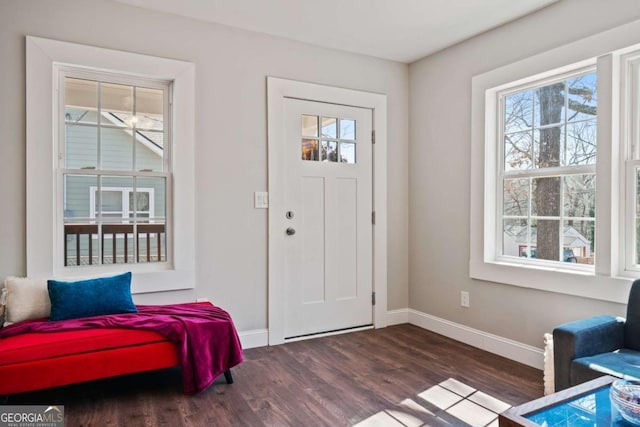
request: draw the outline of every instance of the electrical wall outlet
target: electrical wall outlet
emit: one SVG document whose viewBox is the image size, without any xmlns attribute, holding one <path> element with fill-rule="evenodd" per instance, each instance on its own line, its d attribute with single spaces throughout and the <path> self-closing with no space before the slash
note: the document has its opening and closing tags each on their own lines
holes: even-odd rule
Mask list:
<svg viewBox="0 0 640 427">
<path fill-rule="evenodd" d="M 461 301 L 460 303 L 462 307 L 466 307 L 466 308 L 470 307 L 470 296 L 468 291 L 461 291 Z"/>
</svg>

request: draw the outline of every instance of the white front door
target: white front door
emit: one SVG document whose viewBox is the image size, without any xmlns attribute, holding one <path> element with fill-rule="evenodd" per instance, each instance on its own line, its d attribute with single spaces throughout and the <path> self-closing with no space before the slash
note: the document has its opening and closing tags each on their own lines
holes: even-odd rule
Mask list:
<svg viewBox="0 0 640 427">
<path fill-rule="evenodd" d="M 284 104 L 285 149 L 283 162 L 284 172 L 283 210 L 284 226 L 280 232 L 284 234 L 284 339 L 368 325 L 372 325 L 372 178 L 372 113 L 370 109 L 286 98 Z"/>
</svg>

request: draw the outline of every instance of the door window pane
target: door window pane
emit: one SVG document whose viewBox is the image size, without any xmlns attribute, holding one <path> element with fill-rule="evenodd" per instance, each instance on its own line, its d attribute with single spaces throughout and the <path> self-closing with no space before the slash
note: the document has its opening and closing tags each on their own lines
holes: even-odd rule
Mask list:
<svg viewBox="0 0 640 427">
<path fill-rule="evenodd" d="M 352 140 L 356 140 L 356 131 L 355 133 L 356 124 L 355 120 L 345 119 L 340 119 L 340 139 Z"/>
<path fill-rule="evenodd" d="M 356 164 L 356 147 L 354 143 L 350 143 L 340 142 L 340 162 L 345 163 L 352 164 Z"/>
<path fill-rule="evenodd" d="M 338 145 L 337 141 L 322 141 L 321 160 L 325 162 L 338 162 Z"/>
<path fill-rule="evenodd" d="M 302 115 L 302 127 L 301 131 L 302 136 L 309 137 L 318 137 L 318 116 L 306 115 Z"/>
<path fill-rule="evenodd" d="M 302 139 L 302 160 L 309 160 L 314 161 L 318 160 L 318 140 L 308 139 Z"/>
<path fill-rule="evenodd" d="M 324 138 L 337 138 L 337 118 L 329 118 L 323 117 L 321 126 L 322 136 Z"/>
</svg>

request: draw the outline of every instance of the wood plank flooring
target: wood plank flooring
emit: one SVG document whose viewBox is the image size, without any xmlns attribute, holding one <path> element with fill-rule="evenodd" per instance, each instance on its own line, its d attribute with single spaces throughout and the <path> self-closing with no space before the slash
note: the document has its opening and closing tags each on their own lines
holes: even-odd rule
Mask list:
<svg viewBox="0 0 640 427">
<path fill-rule="evenodd" d="M 245 362 L 232 370 L 235 383 L 227 386 L 222 375 L 209 390 L 194 396 L 182 395 L 180 372 L 178 368 L 126 376 L 11 396 L 9 404 L 64 404 L 66 426 L 349 426 L 358 424 L 362 427 L 374 425 L 404 426 L 455 426 L 484 425 L 481 420 L 466 423 L 437 405 L 417 395 L 451 378 L 511 405 L 518 405 L 541 396 L 543 392 L 542 372 L 498 356 L 485 352 L 411 325 L 406 324 L 380 329 L 301 341 L 280 346 L 245 350 Z"/>
</svg>

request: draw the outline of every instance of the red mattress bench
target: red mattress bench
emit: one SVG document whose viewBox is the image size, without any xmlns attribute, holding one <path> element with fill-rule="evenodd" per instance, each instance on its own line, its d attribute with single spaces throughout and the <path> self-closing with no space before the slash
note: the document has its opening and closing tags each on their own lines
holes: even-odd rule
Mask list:
<svg viewBox="0 0 640 427">
<path fill-rule="evenodd" d="M 242 362 L 242 350 L 238 335 L 230 315 L 222 309 L 208 302 L 134 306 L 130 290 L 131 272 L 70 282 L 51 280 L 9 277 L 1 287 L 0 304 L 6 304 L 6 313 L 0 308 L 0 317 L 7 314 L 7 323 L 0 330 L 0 397 L 9 395 L 138 372 L 149 371 L 177 366 L 181 366 L 183 390 L 187 395 L 204 391 L 223 373 L 228 383 L 233 383 L 230 368 Z"/>
<path fill-rule="evenodd" d="M 0 340 L 0 395 L 7 395 L 132 373 L 171 367 L 179 365 L 175 345 L 156 332 L 143 330 L 117 329 L 92 329 L 49 333 L 28 333 Z M 228 382 L 232 378 L 225 373 Z"/>
<path fill-rule="evenodd" d="M 28 332 L 0 339 L 0 397 L 8 395 L 127 374 L 179 366 L 180 360 L 178 352 L 174 343 L 155 331 L 139 329 L 111 328 L 93 328 L 88 329 L 48 332 Z M 225 370 L 224 375 L 228 384 L 234 383 L 230 370 Z M 40 319 L 26 322 L 38 322 L 46 319 Z"/>
</svg>

